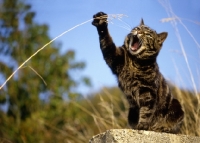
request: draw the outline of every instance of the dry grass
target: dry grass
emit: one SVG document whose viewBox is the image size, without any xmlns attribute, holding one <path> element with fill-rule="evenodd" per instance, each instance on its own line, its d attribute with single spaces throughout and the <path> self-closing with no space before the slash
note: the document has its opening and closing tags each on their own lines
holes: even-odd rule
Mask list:
<svg viewBox="0 0 200 143">
<path fill-rule="evenodd" d="M 73 142 L 86 142 L 90 139 L 95 135 L 107 131 L 105 130 L 114 129 L 130 128 L 127 121 L 128 109 L 128 104 L 122 92 L 117 88 L 108 88 L 110 89 L 105 88 L 100 92 L 89 97 L 88 97 L 79 103 L 75 102 L 72 103 L 76 107 L 80 109 L 83 115 L 77 115 L 77 120 L 80 126 L 84 129 L 82 132 L 77 132 L 76 126 L 71 125 L 70 127 L 68 126 L 71 130 L 70 130 L 73 134 L 78 133 L 78 136 L 75 136 L 71 135 L 70 141 Z M 181 128 L 181 134 L 189 135 L 194 136 L 200 136 L 200 128 L 198 119 L 200 116 L 198 112 L 198 104 L 196 95 L 193 92 L 181 89 L 175 86 L 171 86 L 172 93 L 181 103 L 185 112 L 185 116 L 184 121 Z M 80 136 L 80 140 L 78 141 L 77 140 Z M 83 120 L 81 119 L 86 118 Z M 200 96 L 200 94 L 197 95 Z"/>
<path fill-rule="evenodd" d="M 170 0 L 161 1 L 163 0 L 158 0 L 160 3 L 165 9 L 167 13 L 168 17 L 169 18 L 164 18 L 160 21 L 163 22 L 170 22 L 170 23 L 174 29 L 176 35 L 180 46 L 181 48 L 181 52 L 182 54 L 188 69 L 193 88 L 193 92 L 192 90 L 191 92 L 187 91 L 184 92 L 178 88 L 176 88 L 174 89 L 174 93 L 181 102 L 184 108 L 185 114 L 184 123 L 182 129 L 182 133 L 190 135 L 195 135 L 200 136 L 200 119 L 199 121 L 200 113 L 200 95 L 198 92 L 198 90 L 194 80 L 194 78 L 189 62 L 187 53 L 185 52 L 185 48 L 183 43 L 182 40 L 181 35 L 177 26 L 179 24 L 187 31 L 189 36 L 193 39 L 194 43 L 196 44 L 198 48 L 200 48 L 200 44 L 198 43 L 196 39 L 187 27 L 183 22 L 183 20 L 186 20 L 194 23 L 198 25 L 199 25 L 199 22 L 178 17 L 173 11 L 173 10 L 169 1 Z M 179 76 L 180 78 L 180 75 L 176 75 Z"/>
</svg>

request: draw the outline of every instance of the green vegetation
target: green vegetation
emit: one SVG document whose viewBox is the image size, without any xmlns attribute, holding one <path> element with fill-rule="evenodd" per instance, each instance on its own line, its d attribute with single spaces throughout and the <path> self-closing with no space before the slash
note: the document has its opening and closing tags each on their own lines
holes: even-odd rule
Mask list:
<svg viewBox="0 0 200 143">
<path fill-rule="evenodd" d="M 94 135 L 112 128 L 129 128 L 127 121 L 127 115 L 128 107 L 127 102 L 120 90 L 115 87 L 107 89 L 105 88 L 97 93 L 93 93 L 84 99 L 76 90 L 79 84 L 82 83 L 89 86 L 89 79 L 82 77 L 78 80 L 74 80 L 71 71 L 76 70 L 80 71 L 84 68 L 85 64 L 75 60 L 75 54 L 72 49 L 60 55 L 60 44 L 53 43 L 35 56 L 22 68 L 16 74 L 0 91 L 0 103 L 1 107 L 0 114 L 0 142 L 17 143 L 27 143 L 48 142 L 46 143 L 63 142 L 78 143 L 87 142 Z M 3 57 L 0 61 L 0 76 L 6 79 L 18 66 L 32 55 L 36 51 L 46 43 L 51 40 L 48 34 L 48 26 L 36 24 L 33 20 L 35 13 L 31 11 L 31 6 L 26 4 L 20 0 L 3 0 L 0 4 L 0 56 Z M 184 134 L 200 136 L 199 117 L 199 100 L 192 92 L 184 90 L 172 86 L 172 91 L 183 104 L 186 115 L 181 131 Z"/>
</svg>

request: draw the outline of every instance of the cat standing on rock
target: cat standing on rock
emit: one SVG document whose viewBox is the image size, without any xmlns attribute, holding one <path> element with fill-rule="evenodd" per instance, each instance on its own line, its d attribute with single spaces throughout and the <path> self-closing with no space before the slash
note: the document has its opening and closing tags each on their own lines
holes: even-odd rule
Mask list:
<svg viewBox="0 0 200 143">
<path fill-rule="evenodd" d="M 128 121 L 130 125 L 133 129 L 144 130 L 148 130 L 160 132 L 174 133 L 178 132 L 184 116 L 184 113 L 178 100 L 174 99 L 166 82 L 159 70 L 156 60 L 163 43 L 167 37 L 167 33 L 163 32 L 158 34 L 153 30 L 144 24 L 142 19 L 140 25 L 132 29 L 130 33 L 126 37 L 124 43 L 121 47 L 116 47 L 109 33 L 107 26 L 107 14 L 100 12 L 93 16 L 94 19 L 92 23 L 97 29 L 99 35 L 100 45 L 104 59 L 114 74 L 117 78 L 119 87 L 123 92 L 125 94 L 130 106 L 128 117 Z"/>
</svg>

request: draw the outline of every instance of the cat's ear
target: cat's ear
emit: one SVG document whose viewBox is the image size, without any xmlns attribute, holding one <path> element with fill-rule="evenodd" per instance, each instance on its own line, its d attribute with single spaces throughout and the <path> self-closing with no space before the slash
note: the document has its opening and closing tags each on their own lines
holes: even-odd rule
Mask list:
<svg viewBox="0 0 200 143">
<path fill-rule="evenodd" d="M 159 43 L 162 44 L 165 40 L 167 37 L 168 33 L 167 32 L 163 32 L 158 34 L 156 35 L 158 35 Z"/>
<path fill-rule="evenodd" d="M 144 25 L 144 21 L 142 17 L 140 24 L 141 25 L 139 26 Z"/>
</svg>

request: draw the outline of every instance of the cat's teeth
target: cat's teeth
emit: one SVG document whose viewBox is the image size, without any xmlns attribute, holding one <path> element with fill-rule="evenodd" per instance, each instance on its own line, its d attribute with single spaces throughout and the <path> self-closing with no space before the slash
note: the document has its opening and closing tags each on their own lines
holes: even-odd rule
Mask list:
<svg viewBox="0 0 200 143">
<path fill-rule="evenodd" d="M 134 30 L 133 35 L 137 35 L 137 31 L 135 31 Z"/>
<path fill-rule="evenodd" d="M 129 46 L 130 49 L 132 46 L 132 39 L 130 39 Z"/>
</svg>

